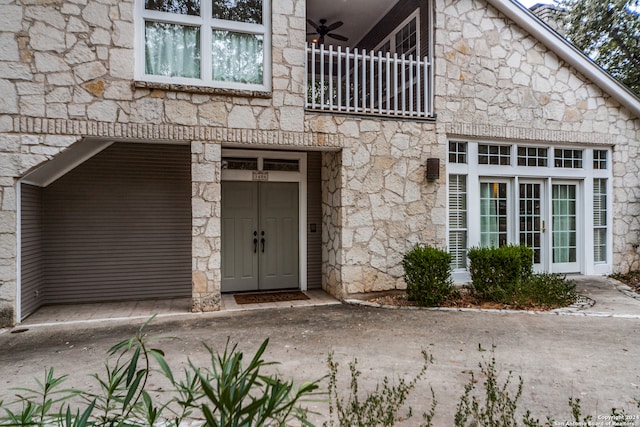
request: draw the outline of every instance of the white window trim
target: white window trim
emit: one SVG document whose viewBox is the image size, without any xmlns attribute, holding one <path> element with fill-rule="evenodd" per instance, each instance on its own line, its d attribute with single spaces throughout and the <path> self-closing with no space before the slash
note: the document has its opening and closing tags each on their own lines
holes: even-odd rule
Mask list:
<svg viewBox="0 0 640 427">
<path fill-rule="evenodd" d="M 412 19 L 416 18 L 416 53 L 413 58 L 419 58 L 421 54 L 420 45 L 420 8 L 418 8 L 412 13 L 400 24 L 384 39 L 376 46 L 374 50 L 380 50 L 385 43 L 390 42 L 390 54 L 394 55 L 396 46 L 395 41 L 396 34 L 409 23 Z"/>
<path fill-rule="evenodd" d="M 212 18 L 212 2 L 201 2 L 201 16 L 182 15 L 163 12 L 146 10 L 144 0 L 136 0 L 135 7 L 135 58 L 134 75 L 136 80 L 154 83 L 250 91 L 265 91 L 270 92 L 272 87 L 271 56 L 271 0 L 263 0 L 263 24 L 255 24 L 229 21 Z M 145 19 L 161 22 L 199 26 L 201 30 L 201 78 L 171 77 L 145 74 Z M 218 29 L 234 31 L 243 33 L 263 35 L 263 84 L 249 84 L 233 82 L 212 81 L 211 36 L 211 29 Z"/>
<path fill-rule="evenodd" d="M 511 142 L 511 165 L 478 165 L 478 144 L 497 145 L 509 145 L 503 141 L 481 140 L 466 138 L 453 138 L 449 141 L 467 142 L 467 163 L 449 163 L 447 154 L 447 193 L 449 175 L 467 175 L 467 244 L 469 248 L 480 245 L 480 228 L 479 205 L 473 197 L 480 194 L 480 181 L 507 179 L 510 200 L 509 215 L 509 242 L 517 244 L 517 235 L 515 219 L 516 209 L 514 201 L 515 193 L 519 179 L 540 179 L 546 183 L 546 201 L 547 217 L 551 219 L 551 184 L 564 182 L 577 183 L 580 201 L 577 212 L 579 225 L 578 232 L 580 239 L 579 247 L 583 248 L 577 259 L 581 273 L 588 275 L 604 275 L 612 273 L 613 244 L 613 165 L 611 148 L 606 146 L 584 146 L 567 144 L 527 143 Z M 603 263 L 594 263 L 593 248 L 593 178 L 607 178 L 607 261 Z M 548 166 L 517 166 L 517 147 L 530 146 L 547 149 Z M 583 150 L 582 168 L 563 168 L 554 166 L 554 148 Z M 607 150 L 607 169 L 593 169 L 593 150 Z M 470 280 L 468 273 L 458 270 L 453 273 L 454 280 L 459 283 Z M 447 246 L 450 228 L 447 222 Z M 447 218 L 449 214 L 448 195 L 447 197 Z"/>
</svg>

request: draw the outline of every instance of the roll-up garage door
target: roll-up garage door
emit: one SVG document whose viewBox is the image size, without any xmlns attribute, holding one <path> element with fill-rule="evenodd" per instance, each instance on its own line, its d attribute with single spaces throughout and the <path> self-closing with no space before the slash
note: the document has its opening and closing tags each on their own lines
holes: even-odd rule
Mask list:
<svg viewBox="0 0 640 427">
<path fill-rule="evenodd" d="M 46 187 L 42 189 L 42 258 L 44 265 L 44 299 L 40 303 L 64 303 L 183 297 L 191 297 L 191 202 L 190 147 L 186 145 L 115 143 Z"/>
</svg>

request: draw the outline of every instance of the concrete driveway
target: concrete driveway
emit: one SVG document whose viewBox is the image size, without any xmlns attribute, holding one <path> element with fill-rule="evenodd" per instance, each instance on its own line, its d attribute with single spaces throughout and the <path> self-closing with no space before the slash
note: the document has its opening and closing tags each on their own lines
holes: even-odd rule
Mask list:
<svg viewBox="0 0 640 427">
<path fill-rule="evenodd" d="M 164 349 L 174 371 L 189 360 L 202 367 L 209 362 L 202 341 L 221 349 L 229 336 L 244 351 L 253 352 L 266 337 L 270 339 L 266 359 L 281 362 L 273 369 L 299 382 L 317 379 L 327 373 L 326 360 L 329 351 L 340 364 L 342 380 L 347 382 L 348 362 L 356 358 L 361 372 L 361 390 L 370 390 L 384 377 L 410 377 L 418 371 L 421 361 L 421 349 L 425 349 L 435 358 L 426 376 L 410 397 L 414 413 L 419 414 L 430 406 L 432 386 L 438 402 L 434 426 L 452 426 L 456 406 L 472 371 L 479 372 L 478 365 L 481 360 L 490 358 L 492 346 L 502 379 L 511 371 L 524 379 L 524 389 L 519 408 L 528 409 L 541 420 L 548 415 L 559 421 L 569 421 L 568 397 L 581 398 L 584 414 L 608 415 L 612 407 L 625 408 L 630 414 L 640 415 L 633 399 L 640 399 L 640 302 L 610 279 L 577 277 L 580 292 L 596 301 L 591 307 L 550 313 L 523 313 L 496 311 L 398 310 L 351 305 L 325 305 L 224 312 L 201 315 L 168 316 L 156 319 L 148 328 L 148 336 L 178 337 L 161 339 L 156 346 Z M 95 389 L 95 382 L 87 374 L 104 371 L 105 352 L 111 345 L 134 334 L 143 319 L 51 324 L 43 326 L 25 324 L 21 333 L 0 332 L 0 396 L 6 397 L 11 388 L 34 385 L 33 377 L 42 377 L 45 367 L 54 366 L 58 374 L 71 374 L 67 385 Z M 314 402 L 309 407 L 320 412 L 326 411 L 326 403 Z M 415 417 L 403 425 L 417 425 L 420 417 Z"/>
</svg>

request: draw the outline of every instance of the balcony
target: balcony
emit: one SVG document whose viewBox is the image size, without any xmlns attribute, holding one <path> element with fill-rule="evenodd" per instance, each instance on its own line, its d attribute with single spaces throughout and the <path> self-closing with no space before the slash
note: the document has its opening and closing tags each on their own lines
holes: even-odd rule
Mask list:
<svg viewBox="0 0 640 427">
<path fill-rule="evenodd" d="M 306 49 L 307 92 L 305 108 L 310 111 L 420 119 L 434 118 L 433 101 L 433 66 L 428 57 L 421 58 L 378 51 L 329 45 L 309 43 Z"/>
</svg>

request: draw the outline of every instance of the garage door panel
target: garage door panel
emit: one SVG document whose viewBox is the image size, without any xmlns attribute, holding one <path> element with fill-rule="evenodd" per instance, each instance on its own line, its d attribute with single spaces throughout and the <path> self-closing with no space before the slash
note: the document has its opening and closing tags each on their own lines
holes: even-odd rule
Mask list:
<svg viewBox="0 0 640 427">
<path fill-rule="evenodd" d="M 82 302 L 191 296 L 191 207 L 190 146 L 150 144 L 116 143 L 43 189 L 44 234 L 43 247 L 47 296 L 47 302 Z"/>
</svg>

